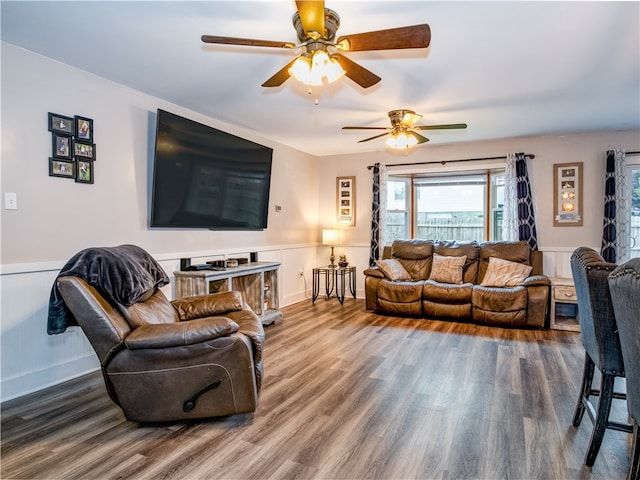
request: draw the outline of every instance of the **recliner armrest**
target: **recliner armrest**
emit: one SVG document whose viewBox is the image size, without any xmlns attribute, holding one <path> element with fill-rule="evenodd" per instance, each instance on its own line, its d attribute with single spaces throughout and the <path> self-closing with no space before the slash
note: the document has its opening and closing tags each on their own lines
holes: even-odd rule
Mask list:
<svg viewBox="0 0 640 480">
<path fill-rule="evenodd" d="M 551 285 L 550 279 L 545 275 L 533 275 L 528 277 L 523 281 L 522 285 L 526 287 L 535 286 L 547 286 Z"/>
<path fill-rule="evenodd" d="M 363 270 L 364 275 L 369 276 L 380 278 L 386 278 L 386 276 L 383 271 L 379 269 L 380 268 L 376 266 L 365 269 L 364 272 Z"/>
<path fill-rule="evenodd" d="M 223 315 L 230 312 L 242 310 L 243 306 L 243 302 L 241 294 L 236 291 L 228 291 L 183 298 L 171 301 L 178 314 L 180 321 L 190 320 L 195 319 L 212 316 Z"/>
<path fill-rule="evenodd" d="M 239 330 L 239 325 L 227 317 L 208 317 L 193 320 L 188 322 L 157 324 L 149 324 L 138 327 L 125 338 L 124 342 L 127 348 L 133 350 L 150 348 L 155 349 L 189 345 L 203 342 L 230 335 Z"/>
</svg>

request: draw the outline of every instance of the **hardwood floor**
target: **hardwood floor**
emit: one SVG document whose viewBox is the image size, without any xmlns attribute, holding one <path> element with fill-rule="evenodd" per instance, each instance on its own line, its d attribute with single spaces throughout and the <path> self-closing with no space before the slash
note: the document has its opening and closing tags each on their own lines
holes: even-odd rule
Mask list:
<svg viewBox="0 0 640 480">
<path fill-rule="evenodd" d="M 259 408 L 254 414 L 159 425 L 142 425 L 126 421 L 119 408 L 108 400 L 100 374 L 93 374 L 2 404 L 1 477 L 7 479 L 387 479 L 624 479 L 628 470 L 631 435 L 608 430 L 593 470 L 582 465 L 592 426 L 586 414 L 579 429 L 570 426 L 582 372 L 583 352 L 577 332 L 508 330 L 451 322 L 386 317 L 365 311 L 363 300 L 345 299 L 343 307 L 334 299 L 302 302 L 283 309 L 284 322 L 266 327 L 265 378 Z M 615 417 L 626 420 L 626 405 L 614 400 Z"/>
</svg>

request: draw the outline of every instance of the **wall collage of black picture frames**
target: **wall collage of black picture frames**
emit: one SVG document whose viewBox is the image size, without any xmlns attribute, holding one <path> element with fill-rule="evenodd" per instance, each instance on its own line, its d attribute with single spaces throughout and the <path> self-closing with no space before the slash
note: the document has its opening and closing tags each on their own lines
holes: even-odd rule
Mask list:
<svg viewBox="0 0 640 480">
<path fill-rule="evenodd" d="M 94 184 L 94 163 L 96 159 L 96 146 L 94 140 L 92 119 L 76 115 L 72 117 L 48 112 L 48 129 L 52 134 L 52 155 L 49 159 L 49 176 L 75 179 L 76 182 Z"/>
</svg>

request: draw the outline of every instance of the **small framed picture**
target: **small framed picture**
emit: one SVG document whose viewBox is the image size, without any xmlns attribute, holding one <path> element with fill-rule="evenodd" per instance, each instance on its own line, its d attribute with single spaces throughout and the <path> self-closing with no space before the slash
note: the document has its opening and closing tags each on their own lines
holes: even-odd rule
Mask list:
<svg viewBox="0 0 640 480">
<path fill-rule="evenodd" d="M 336 187 L 337 191 L 337 224 L 344 226 L 355 226 L 355 176 L 348 177 L 337 177 Z"/>
<path fill-rule="evenodd" d="M 77 141 L 73 141 L 73 155 L 75 158 L 95 160 L 96 156 L 95 144 L 87 143 Z"/>
<path fill-rule="evenodd" d="M 79 183 L 85 183 L 94 184 L 94 162 L 91 160 L 85 160 L 77 159 L 75 162 L 76 166 L 75 171 L 75 181 Z"/>
<path fill-rule="evenodd" d="M 52 135 L 52 156 L 56 158 L 71 160 L 72 158 L 72 137 L 70 136 L 60 134 L 53 132 Z"/>
<path fill-rule="evenodd" d="M 554 226 L 583 226 L 582 205 L 582 178 L 583 162 L 567 164 L 554 164 Z"/>
<path fill-rule="evenodd" d="M 75 133 L 74 124 L 74 120 L 73 118 L 49 112 L 48 115 L 48 131 L 59 133 L 70 136 Z"/>
<path fill-rule="evenodd" d="M 49 160 L 49 176 L 69 178 L 75 178 L 75 168 L 74 161 L 68 161 L 50 157 Z"/>
<path fill-rule="evenodd" d="M 93 120 L 85 117 L 77 116 L 74 117 L 75 121 L 75 139 L 89 143 L 93 143 Z"/>
</svg>

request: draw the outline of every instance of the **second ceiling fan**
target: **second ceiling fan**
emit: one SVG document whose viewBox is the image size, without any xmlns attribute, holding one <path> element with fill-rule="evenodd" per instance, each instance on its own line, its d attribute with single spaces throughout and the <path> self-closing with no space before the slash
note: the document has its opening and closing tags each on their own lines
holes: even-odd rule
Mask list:
<svg viewBox="0 0 640 480">
<path fill-rule="evenodd" d="M 324 1 L 310 0 L 306 1 L 296 0 L 297 11 L 292 18 L 298 39 L 298 43 L 209 35 L 202 35 L 201 40 L 205 43 L 292 49 L 305 48 L 304 52 L 263 83 L 262 87 L 276 87 L 281 85 L 291 76 L 308 85 L 321 85 L 324 77 L 330 82 L 345 75 L 362 87 L 367 88 L 379 82 L 381 78 L 345 56 L 341 52 L 420 48 L 427 48 L 430 43 L 430 25 L 423 24 L 355 34 L 336 37 L 340 22 L 338 14 L 332 10 L 325 8 Z"/>
<path fill-rule="evenodd" d="M 406 149 L 414 145 L 424 143 L 430 140 L 416 131 L 427 130 L 458 129 L 468 128 L 466 123 L 431 125 L 415 125 L 415 123 L 421 119 L 422 115 L 416 114 L 414 111 L 406 109 L 400 109 L 387 112 L 391 123 L 391 127 L 369 127 L 347 126 L 342 127 L 343 130 L 385 130 L 385 132 L 359 141 L 358 143 L 366 142 L 375 139 L 391 134 L 391 138 L 386 142 L 390 147 L 398 149 Z"/>
</svg>

